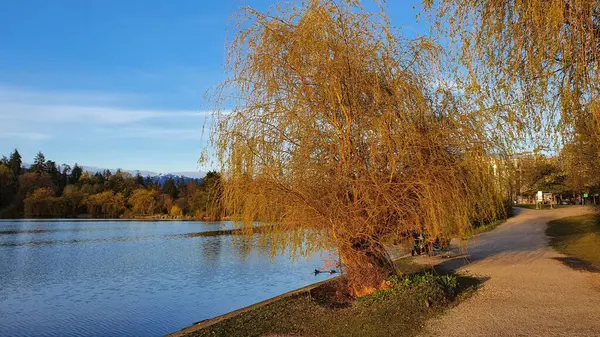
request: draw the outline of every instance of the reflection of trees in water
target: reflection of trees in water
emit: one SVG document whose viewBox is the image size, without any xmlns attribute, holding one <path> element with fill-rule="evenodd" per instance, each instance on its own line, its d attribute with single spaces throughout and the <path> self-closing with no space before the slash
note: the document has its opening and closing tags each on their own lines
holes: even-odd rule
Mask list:
<svg viewBox="0 0 600 337">
<path fill-rule="evenodd" d="M 200 241 L 203 262 L 213 264 L 218 263 L 224 245 L 225 249 L 229 249 L 234 258 L 244 261 L 250 256 L 253 250 L 261 256 L 273 257 L 275 256 L 271 256 L 272 248 L 272 239 L 263 235 L 258 234 L 250 235 L 252 236 L 235 234 L 233 235 L 217 235 L 209 237 Z"/>
<path fill-rule="evenodd" d="M 217 235 L 219 236 L 214 236 L 200 241 L 201 248 L 202 252 L 202 259 L 204 263 L 209 264 L 218 264 L 219 260 L 223 243 L 223 236 Z"/>
<path fill-rule="evenodd" d="M 247 260 L 249 258 L 253 251 L 262 257 L 266 257 L 272 260 L 279 255 L 283 255 L 287 252 L 284 250 L 274 252 L 278 247 L 274 245 L 273 240 L 270 235 L 260 234 L 247 235 L 243 234 L 235 234 L 227 237 L 231 238 L 231 245 L 232 251 L 235 257 L 243 261 Z"/>
<path fill-rule="evenodd" d="M 213 263 L 218 260 L 221 253 L 222 246 L 226 245 L 227 253 L 241 261 L 247 260 L 253 253 L 259 257 L 264 258 L 270 258 L 272 262 L 278 256 L 285 256 L 289 258 L 294 262 L 303 257 L 308 261 L 317 253 L 328 251 L 333 251 L 337 256 L 337 251 L 333 246 L 315 238 L 319 238 L 324 233 L 307 230 L 288 230 L 283 232 L 275 230 L 272 226 L 262 226 L 249 229 L 237 228 L 185 234 L 189 237 L 199 237 L 206 238 L 199 242 L 202 251 L 203 261 Z M 293 240 L 301 243 L 294 247 L 283 244 L 287 240 Z"/>
<path fill-rule="evenodd" d="M 253 250 L 255 250 L 261 255 L 267 255 L 270 250 L 266 249 L 268 244 L 269 243 L 263 243 L 264 238 L 261 234 L 255 234 L 250 236 L 246 235 L 232 235 L 231 238 L 232 248 L 234 256 L 244 261 L 249 257 Z"/>
<path fill-rule="evenodd" d="M 248 235 L 240 234 L 232 235 L 233 252 L 237 258 L 244 260 L 248 258 L 253 251 L 261 257 L 270 258 L 272 262 L 278 256 L 286 256 L 295 261 L 301 258 L 308 260 L 316 253 L 320 254 L 321 260 L 323 260 L 323 254 L 326 254 L 328 259 L 333 261 L 339 259 L 336 250 L 329 246 L 320 244 L 320 242 L 314 240 L 314 237 L 320 234 L 305 230 L 280 232 L 267 230 L 259 234 Z M 289 240 L 296 240 L 303 243 L 295 247 L 288 246 L 284 244 L 285 240 L 281 240 L 284 235 Z"/>
</svg>

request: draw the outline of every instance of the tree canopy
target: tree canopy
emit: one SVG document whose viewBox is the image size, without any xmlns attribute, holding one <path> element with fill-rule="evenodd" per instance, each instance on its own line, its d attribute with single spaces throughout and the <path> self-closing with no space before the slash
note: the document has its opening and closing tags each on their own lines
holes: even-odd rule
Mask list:
<svg viewBox="0 0 600 337">
<path fill-rule="evenodd" d="M 454 77 L 466 94 L 473 97 L 479 109 L 491 109 L 511 123 L 518 125 L 522 130 L 529 131 L 529 137 L 523 141 L 549 146 L 548 136 L 554 139 L 553 146 L 590 138 L 598 153 L 600 134 L 600 3 L 595 0 L 424 0 L 425 4 L 436 17 L 438 31 L 445 37 L 450 37 L 456 73 Z"/>
<path fill-rule="evenodd" d="M 436 87 L 438 46 L 428 39 L 409 40 L 393 29 L 383 10 L 373 13 L 366 10 L 356 1 L 309 0 L 300 4 L 280 3 L 265 14 L 246 7 L 238 16 L 236 37 L 231 44 L 227 67 L 231 76 L 223 84 L 216 99 L 234 97 L 234 108 L 217 110 L 212 134 L 224 175 L 223 200 L 228 212 L 241 218 L 241 226 L 250 227 L 257 218 L 275 224 L 271 234 L 274 250 L 288 248 L 301 253 L 309 253 L 319 247 L 337 247 L 348 273 L 351 291 L 358 296 L 378 288 L 393 268 L 384 245 L 406 235 L 412 230 L 429 233 L 432 237 L 443 237 L 466 231 L 473 218 L 491 219 L 502 215 L 498 168 L 494 162 L 502 157 L 502 149 L 486 129 L 491 117 L 484 111 L 468 111 L 462 106 L 460 96 Z"/>
<path fill-rule="evenodd" d="M 600 158 L 600 3 L 595 0 L 533 0 L 529 1 L 509 0 L 424 0 L 425 6 L 431 10 L 437 22 L 437 31 L 444 37 L 449 37 L 454 68 L 453 78 L 478 109 L 490 109 L 508 123 L 517 126 L 523 137 L 521 144 L 525 147 L 545 148 L 555 152 L 562 146 L 561 157 L 564 161 L 563 169 L 568 177 L 566 184 L 575 191 L 589 191 L 598 185 L 598 166 Z"/>
</svg>

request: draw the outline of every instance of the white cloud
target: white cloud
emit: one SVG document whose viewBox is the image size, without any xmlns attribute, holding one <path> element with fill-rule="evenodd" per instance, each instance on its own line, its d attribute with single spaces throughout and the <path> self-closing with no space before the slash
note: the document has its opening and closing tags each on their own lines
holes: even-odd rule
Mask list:
<svg viewBox="0 0 600 337">
<path fill-rule="evenodd" d="M 116 133 L 114 129 L 98 129 L 98 131 L 102 132 L 112 137 L 119 138 L 141 138 L 164 139 L 183 139 L 196 140 L 207 139 L 206 134 L 201 133 L 203 132 L 200 124 L 197 128 L 188 128 L 184 129 L 180 128 L 144 127 L 130 127 L 120 128 Z"/>
<path fill-rule="evenodd" d="M 203 121 L 210 114 L 205 111 L 140 108 L 144 103 L 141 96 L 96 92 L 64 92 L 24 90 L 0 85 L 0 132 L 4 138 L 24 138 L 32 140 L 44 140 L 52 137 L 53 133 L 57 135 L 66 128 L 87 132 L 101 132 L 107 135 L 143 138 L 154 138 L 169 137 L 181 139 L 200 139 Z M 188 127 L 198 125 L 196 129 Z"/>
<path fill-rule="evenodd" d="M 106 92 L 88 91 L 56 91 L 48 90 L 40 91 L 8 86 L 0 84 L 0 102 L 25 103 L 34 103 L 56 105 L 62 105 L 66 104 L 73 105 L 122 105 L 128 103 L 133 103 L 141 101 L 143 97 L 133 94 L 126 94 Z"/>
<path fill-rule="evenodd" d="M 27 140 L 46 140 L 50 138 L 51 138 L 51 136 L 47 134 L 32 132 L 2 132 L 1 134 L 0 132 L 0 137 L 5 138 L 19 138 Z"/>
<path fill-rule="evenodd" d="M 121 124 L 141 121 L 151 119 L 186 117 L 203 117 L 207 113 L 198 111 L 164 110 L 134 109 L 106 106 L 62 105 L 56 105 L 40 103 L 29 104 L 5 102 L 0 102 L 0 116 L 6 119 L 34 121 L 63 122 L 74 122 L 83 121 L 106 124 Z"/>
</svg>

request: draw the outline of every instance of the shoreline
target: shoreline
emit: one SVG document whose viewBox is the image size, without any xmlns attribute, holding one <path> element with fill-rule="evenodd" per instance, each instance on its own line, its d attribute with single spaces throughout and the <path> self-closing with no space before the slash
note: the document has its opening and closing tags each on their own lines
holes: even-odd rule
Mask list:
<svg viewBox="0 0 600 337">
<path fill-rule="evenodd" d="M 200 219 L 180 218 L 50 218 L 46 219 L 32 218 L 1 218 L 0 222 L 7 222 L 11 221 L 24 222 L 61 222 L 65 221 L 74 222 L 100 222 L 105 221 L 134 222 L 132 221 L 141 222 L 174 222 L 179 221 L 194 222 L 213 222 L 232 221 L 227 219 L 207 220 Z"/>
<path fill-rule="evenodd" d="M 338 279 L 344 275 L 339 272 L 337 275 L 322 281 L 305 286 L 270 298 L 220 315 L 214 317 L 201 320 L 177 331 L 166 335 L 165 337 L 184 337 L 190 334 L 241 314 L 252 310 L 260 308 L 286 298 L 312 290 L 327 283 Z M 403 260 L 411 257 L 411 255 L 403 255 L 393 260 L 394 263 L 398 263 Z"/>
<path fill-rule="evenodd" d="M 223 314 L 196 322 L 191 325 L 172 333 L 166 335 L 166 337 L 183 337 L 212 325 L 246 312 L 257 309 L 280 300 L 289 297 L 312 290 L 333 280 L 338 279 L 342 275 L 338 275 L 328 279 L 299 288 L 276 296 Z"/>
</svg>

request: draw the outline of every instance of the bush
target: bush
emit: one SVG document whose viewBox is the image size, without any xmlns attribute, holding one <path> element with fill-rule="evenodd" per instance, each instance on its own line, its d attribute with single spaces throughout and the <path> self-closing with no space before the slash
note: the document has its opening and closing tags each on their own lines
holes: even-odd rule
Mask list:
<svg viewBox="0 0 600 337">
<path fill-rule="evenodd" d="M 401 277 L 395 276 L 388 278 L 387 283 L 389 288 L 377 291 L 370 295 L 357 298 L 356 305 L 368 306 L 381 302 L 392 297 L 407 294 L 417 297 L 419 300 L 431 302 L 433 304 L 445 305 L 455 297 L 457 286 L 457 278 L 453 275 L 437 275 L 427 272 L 425 273 L 414 274 Z"/>
</svg>

